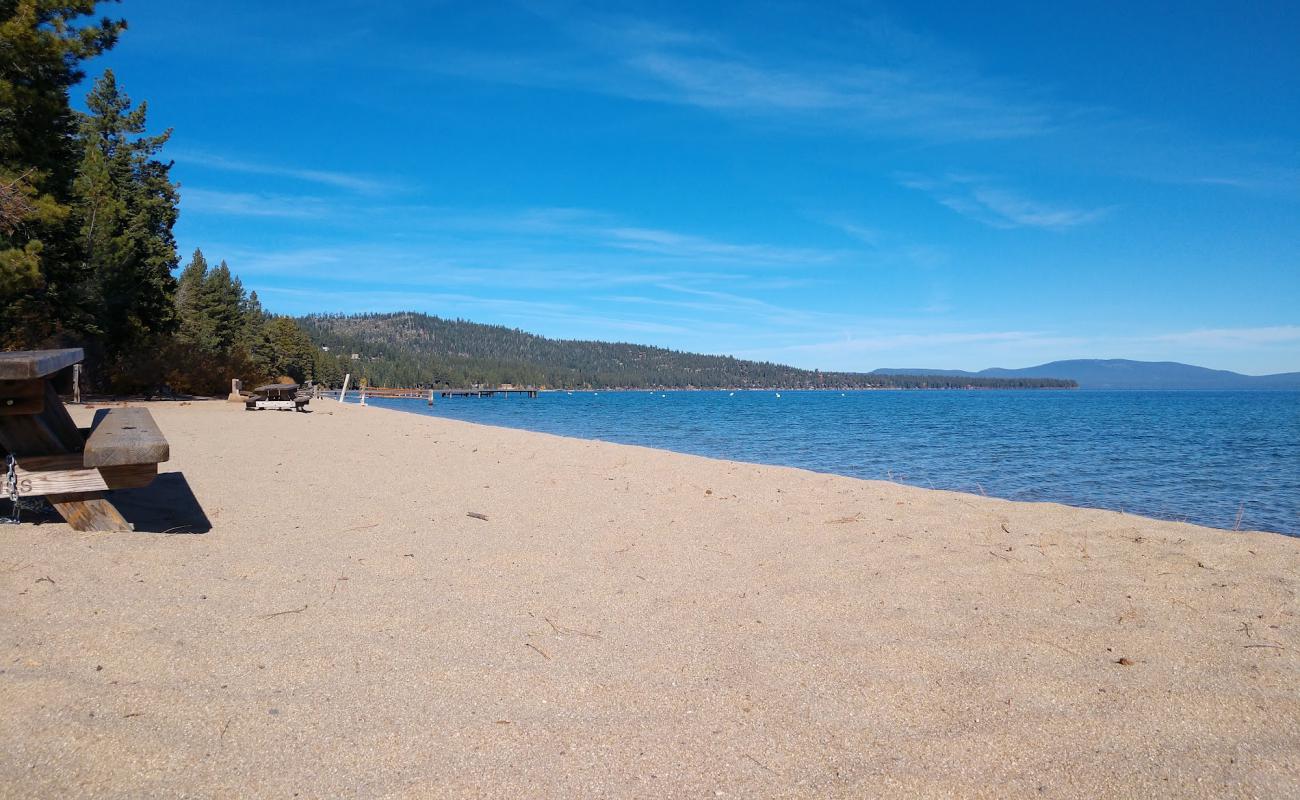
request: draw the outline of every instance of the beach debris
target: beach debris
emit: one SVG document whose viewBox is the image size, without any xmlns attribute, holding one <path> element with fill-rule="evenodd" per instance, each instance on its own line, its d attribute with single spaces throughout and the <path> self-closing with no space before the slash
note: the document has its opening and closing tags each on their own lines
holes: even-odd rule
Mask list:
<svg viewBox="0 0 1300 800">
<path fill-rule="evenodd" d="M 543 617 L 544 621 L 551 627 L 556 634 L 574 634 L 589 638 L 598 639 L 604 638 L 599 634 L 564 626 L 558 625 L 548 618 Z"/>
<path fill-rule="evenodd" d="M 533 650 L 542 656 L 545 660 L 550 660 L 551 657 L 544 651 L 531 643 L 525 643 L 524 646 Z"/>
<path fill-rule="evenodd" d="M 1132 660 L 1126 657 L 1122 657 L 1113 662 L 1119 665 L 1126 666 L 1130 666 L 1134 664 Z"/>
<path fill-rule="evenodd" d="M 484 514 L 476 512 L 467 512 L 466 516 L 472 518 L 484 521 L 488 521 L 488 517 Z"/>
<path fill-rule="evenodd" d="M 825 521 L 825 524 L 846 524 L 861 521 L 863 514 L 859 512 L 850 516 L 846 516 Z"/>
<path fill-rule="evenodd" d="M 34 581 L 36 583 L 47 582 L 53 585 L 57 583 L 52 578 L 47 576 L 42 577 L 38 578 Z"/>
<path fill-rule="evenodd" d="M 262 615 L 258 618 L 267 619 L 284 615 L 301 613 L 305 611 L 309 606 L 306 604 L 300 608 L 292 609 Z"/>
<path fill-rule="evenodd" d="M 705 492 L 703 493 L 707 496 L 709 496 L 713 495 L 713 490 L 710 488 L 706 488 Z"/>
<path fill-rule="evenodd" d="M 1001 523 L 1001 528 L 1005 533 L 1010 534 L 1012 533 L 1009 529 L 1008 524 L 1004 522 L 1005 523 Z"/>
<path fill-rule="evenodd" d="M 374 528 L 381 524 L 380 522 L 376 522 L 366 525 L 357 526 L 350 528 L 346 529 L 341 532 L 350 532 Z"/>
</svg>

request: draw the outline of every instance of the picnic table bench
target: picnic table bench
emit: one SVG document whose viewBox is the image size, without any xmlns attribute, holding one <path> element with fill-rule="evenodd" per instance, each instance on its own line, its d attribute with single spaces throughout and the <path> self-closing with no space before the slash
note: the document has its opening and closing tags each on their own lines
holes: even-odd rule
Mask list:
<svg viewBox="0 0 1300 800">
<path fill-rule="evenodd" d="M 132 528 L 106 497 L 107 490 L 148 486 L 157 474 L 159 463 L 169 460 L 169 445 L 147 409 L 119 408 L 98 411 L 90 429 L 78 428 L 59 396 L 60 389 L 70 388 L 71 367 L 85 358 L 81 348 L 0 353 L 0 453 L 4 463 L 0 465 L 3 497 L 10 494 L 10 474 L 20 497 L 43 496 L 75 531 L 118 531 Z"/>
</svg>

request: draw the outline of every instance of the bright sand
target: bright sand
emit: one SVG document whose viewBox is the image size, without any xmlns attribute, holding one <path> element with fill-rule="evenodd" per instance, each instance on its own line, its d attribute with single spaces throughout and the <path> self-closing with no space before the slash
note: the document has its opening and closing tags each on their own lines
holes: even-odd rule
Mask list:
<svg viewBox="0 0 1300 800">
<path fill-rule="evenodd" d="M 1300 540 L 1266 533 L 1237 533 L 1051 504 L 1028 504 L 515 431 L 317 400 L 314 413 L 248 412 L 225 402 L 151 405 L 173 451 L 155 487 L 124 494 L 120 506 L 140 532 L 80 535 L 59 524 L 0 528 L 0 796 L 19 797 L 118 796 L 427 797 L 1300 796 Z M 207 527 L 186 502 L 187 485 L 212 523 Z"/>
</svg>

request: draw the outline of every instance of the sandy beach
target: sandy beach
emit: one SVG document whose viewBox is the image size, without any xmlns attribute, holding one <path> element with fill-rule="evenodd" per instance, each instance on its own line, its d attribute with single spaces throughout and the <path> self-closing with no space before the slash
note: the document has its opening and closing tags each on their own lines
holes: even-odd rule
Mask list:
<svg viewBox="0 0 1300 800">
<path fill-rule="evenodd" d="M 0 527 L 0 797 L 1137 797 L 1280 797 L 1300 795 L 1300 540 L 1269 533 L 1238 533 L 1052 504 L 1029 504 L 523 432 L 316 400 L 313 414 L 258 412 L 217 401 L 149 404 L 173 453 L 153 488 L 118 493 L 136 533 L 80 534 L 59 523 Z"/>
</svg>

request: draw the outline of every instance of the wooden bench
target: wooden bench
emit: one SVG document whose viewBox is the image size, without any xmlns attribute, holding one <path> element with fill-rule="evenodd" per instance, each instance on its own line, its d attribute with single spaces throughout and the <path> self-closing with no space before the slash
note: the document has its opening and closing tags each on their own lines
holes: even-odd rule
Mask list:
<svg viewBox="0 0 1300 800">
<path fill-rule="evenodd" d="M 130 525 L 104 495 L 111 489 L 145 487 L 157 476 L 158 464 L 169 459 L 169 445 L 146 408 L 124 408 L 98 411 L 91 429 L 78 429 L 58 395 L 59 385 L 66 384 L 72 366 L 84 358 L 80 349 L 0 353 L 0 447 L 4 458 L 0 468 L 1 491 L 8 496 L 7 464 L 10 453 L 15 457 L 19 496 L 43 496 L 76 531 L 131 530 Z"/>
</svg>

